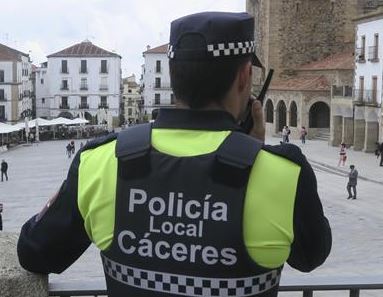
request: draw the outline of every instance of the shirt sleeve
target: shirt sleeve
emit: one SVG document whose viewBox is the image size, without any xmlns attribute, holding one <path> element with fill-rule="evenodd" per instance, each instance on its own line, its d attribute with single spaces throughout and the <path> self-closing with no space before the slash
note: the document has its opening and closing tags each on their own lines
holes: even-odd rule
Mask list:
<svg viewBox="0 0 383 297">
<path fill-rule="evenodd" d="M 88 237 L 85 230 L 83 221 L 77 205 L 78 171 L 81 150 L 74 159 L 69 170 L 67 178 L 63 183 L 59 191 L 47 204 L 41 212 L 31 218 L 23 225 L 18 242 L 17 249 L 20 264 L 25 269 L 33 272 L 42 273 L 60 273 L 74 263 L 89 246 L 91 242 Z"/>
<path fill-rule="evenodd" d="M 289 265 L 298 270 L 304 272 L 309 272 L 324 263 L 330 252 L 332 244 L 332 240 L 331 229 L 328 221 L 324 214 L 323 209 L 317 190 L 317 181 L 313 169 L 304 156 L 301 153 L 301 170 L 298 182 L 297 192 L 294 211 L 294 240 L 291 249 L 290 257 L 287 261 Z"/>
<path fill-rule="evenodd" d="M 268 150 L 277 154 L 285 157 L 301 166 L 301 170 L 298 181 L 297 190 L 294 208 L 294 216 L 293 220 L 294 230 L 294 240 L 291 247 L 290 255 L 287 261 L 289 265 L 298 270 L 304 272 L 308 272 L 323 264 L 330 252 L 332 244 L 332 240 L 331 229 L 328 221 L 324 214 L 323 209 L 317 190 L 317 182 L 315 174 L 311 166 L 299 148 L 290 144 L 284 144 L 279 146 L 268 146 Z"/>
</svg>

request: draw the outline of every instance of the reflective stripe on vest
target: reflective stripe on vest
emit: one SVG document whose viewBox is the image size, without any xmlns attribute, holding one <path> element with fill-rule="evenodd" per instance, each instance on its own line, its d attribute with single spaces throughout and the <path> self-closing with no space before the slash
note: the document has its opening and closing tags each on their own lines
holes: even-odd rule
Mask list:
<svg viewBox="0 0 383 297">
<path fill-rule="evenodd" d="M 290 246 L 293 241 L 293 212 L 300 167 L 287 159 L 274 155 L 265 151 L 260 151 L 250 175 L 245 204 L 244 215 L 244 242 L 252 259 L 258 264 L 267 268 L 275 268 L 281 266 L 288 258 L 290 251 Z M 116 140 L 96 148 L 85 151 L 81 154 L 81 161 L 79 169 L 78 192 L 78 206 L 84 221 L 85 228 L 89 237 L 99 249 L 106 250 L 113 241 L 117 171 L 117 160 L 115 156 L 115 150 Z M 204 154 L 215 151 L 231 131 L 200 131 L 169 129 L 152 129 L 152 146 L 161 152 L 176 156 L 190 156 Z"/>
</svg>

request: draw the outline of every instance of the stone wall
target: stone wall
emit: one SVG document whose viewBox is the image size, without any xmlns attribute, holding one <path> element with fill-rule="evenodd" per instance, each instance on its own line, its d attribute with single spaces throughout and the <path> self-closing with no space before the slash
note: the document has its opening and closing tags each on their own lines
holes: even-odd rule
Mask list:
<svg viewBox="0 0 383 297">
<path fill-rule="evenodd" d="M 20 266 L 18 259 L 16 250 L 18 235 L 13 233 L 0 232 L 0 297 L 48 297 L 48 277 L 45 275 L 34 274 L 26 271 Z"/>
<path fill-rule="evenodd" d="M 247 11 L 255 16 L 255 34 L 257 45 L 257 52 L 267 69 L 270 67 L 275 69 L 277 77 L 281 74 L 287 74 L 297 66 L 303 64 L 323 58 L 331 54 L 339 52 L 347 49 L 353 49 L 355 40 L 354 25 L 352 19 L 356 17 L 362 4 L 360 0 L 338 0 L 334 1 L 328 0 L 247 0 Z M 256 76 L 255 83 L 260 78 Z"/>
</svg>

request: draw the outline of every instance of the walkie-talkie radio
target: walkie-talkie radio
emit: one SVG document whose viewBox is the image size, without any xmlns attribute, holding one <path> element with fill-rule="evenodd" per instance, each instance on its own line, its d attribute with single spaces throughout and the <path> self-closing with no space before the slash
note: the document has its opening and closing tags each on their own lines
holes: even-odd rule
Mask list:
<svg viewBox="0 0 383 297">
<path fill-rule="evenodd" d="M 252 116 L 252 110 L 253 100 L 255 99 L 250 98 L 249 99 L 245 113 L 244 118 L 243 116 L 244 119 L 240 124 L 243 130 L 246 134 L 249 134 L 254 124 Z M 267 76 L 266 80 L 257 98 L 261 103 L 263 106 L 263 102 L 268 89 L 273 75 L 274 70 L 270 69 Z"/>
</svg>

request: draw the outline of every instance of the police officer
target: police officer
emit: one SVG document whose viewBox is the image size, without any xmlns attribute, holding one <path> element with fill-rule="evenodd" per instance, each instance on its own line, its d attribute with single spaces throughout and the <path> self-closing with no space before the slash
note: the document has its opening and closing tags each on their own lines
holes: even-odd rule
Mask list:
<svg viewBox="0 0 383 297">
<path fill-rule="evenodd" d="M 168 55 L 172 87 L 177 99 L 177 109 L 162 109 L 155 122 L 131 127 L 120 133 L 89 144 L 75 157 L 67 177 L 59 192 L 37 216 L 33 217 L 23 226 L 18 245 L 18 253 L 21 265 L 31 271 L 43 273 L 60 273 L 72 264 L 92 242 L 100 249 L 109 296 L 277 296 L 280 274 L 285 261 L 300 271 L 311 271 L 325 261 L 331 249 L 331 231 L 318 196 L 315 176 L 311 167 L 299 149 L 292 145 L 268 146 L 253 137 L 264 138 L 261 103 L 255 102 L 252 109 L 255 125 L 249 135 L 244 134 L 238 123 L 247 106 L 251 90 L 253 65 L 261 68 L 261 63 L 255 55 L 254 19 L 247 13 L 206 12 L 183 17 L 172 22 Z"/>
</svg>

